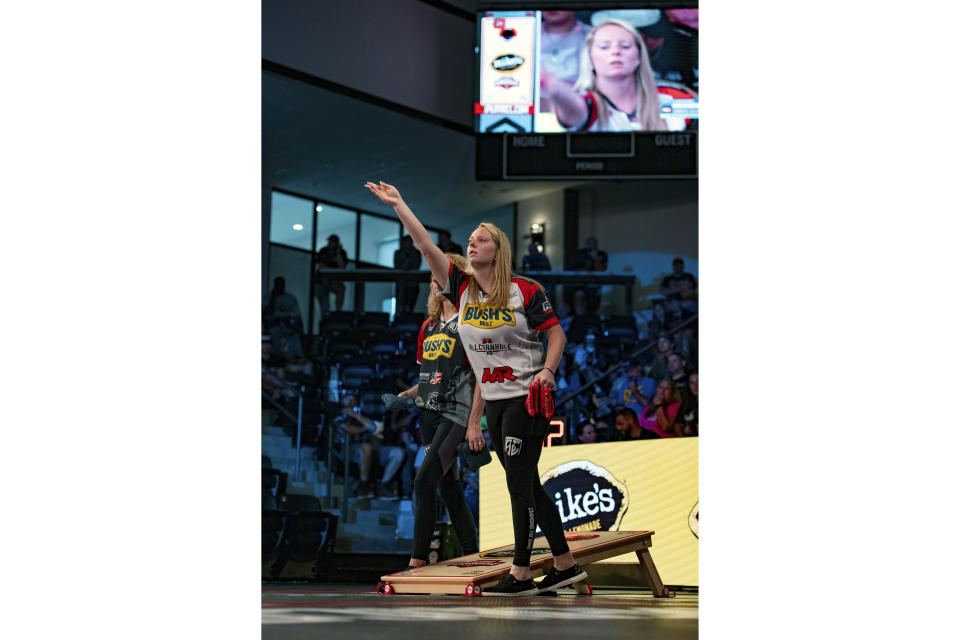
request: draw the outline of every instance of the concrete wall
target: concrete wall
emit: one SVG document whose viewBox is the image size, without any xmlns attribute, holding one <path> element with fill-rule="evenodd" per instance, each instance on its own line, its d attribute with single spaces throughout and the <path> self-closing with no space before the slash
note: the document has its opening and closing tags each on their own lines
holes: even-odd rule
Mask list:
<svg viewBox="0 0 960 640">
<path fill-rule="evenodd" d="M 698 190 L 696 181 L 639 181 L 630 183 L 604 184 L 580 189 L 579 246 L 583 246 L 587 237 L 596 236 L 601 249 L 609 254 L 609 267 L 612 272 L 633 272 L 639 281 L 635 289 L 635 304 L 639 309 L 648 306 L 648 298 L 657 296 L 661 278 L 670 273 L 673 258 L 678 256 L 684 258 L 686 271 L 698 277 Z"/>
<path fill-rule="evenodd" d="M 564 218 L 563 211 L 563 205 L 564 195 L 562 190 L 521 201 L 517 203 L 517 237 L 512 239 L 517 268 L 522 266 L 522 256 L 526 254 L 531 239 L 522 237 L 530 234 L 530 225 L 536 222 L 545 224 L 545 252 L 550 262 L 552 269 L 558 271 L 563 269 L 564 260 L 563 249 Z"/>
</svg>

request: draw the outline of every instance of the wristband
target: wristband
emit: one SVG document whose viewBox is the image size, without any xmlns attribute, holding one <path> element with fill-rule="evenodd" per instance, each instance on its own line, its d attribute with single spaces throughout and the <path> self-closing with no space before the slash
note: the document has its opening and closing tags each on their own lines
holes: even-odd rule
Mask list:
<svg viewBox="0 0 960 640">
<path fill-rule="evenodd" d="M 556 372 L 552 370 L 548 367 L 544 366 L 543 369 L 550 371 L 553 376 L 556 377 Z"/>
</svg>

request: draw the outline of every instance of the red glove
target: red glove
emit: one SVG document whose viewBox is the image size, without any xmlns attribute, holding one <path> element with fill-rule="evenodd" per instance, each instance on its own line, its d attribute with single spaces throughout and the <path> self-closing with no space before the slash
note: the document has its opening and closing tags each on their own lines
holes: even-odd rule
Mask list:
<svg viewBox="0 0 960 640">
<path fill-rule="evenodd" d="M 550 419 L 554 414 L 555 407 L 554 406 L 554 398 L 553 391 L 547 387 L 541 385 L 540 390 L 540 412 L 543 417 Z"/>
<path fill-rule="evenodd" d="M 525 403 L 525 407 L 529 415 L 534 416 L 539 412 L 539 408 L 541 387 L 539 381 L 535 379 L 533 383 L 530 385 Z"/>
<path fill-rule="evenodd" d="M 527 398 L 525 402 L 525 407 L 529 415 L 534 416 L 539 414 L 548 419 L 554 415 L 555 408 L 553 394 L 552 390 L 540 384 L 539 380 L 534 380 L 529 389 Z"/>
</svg>

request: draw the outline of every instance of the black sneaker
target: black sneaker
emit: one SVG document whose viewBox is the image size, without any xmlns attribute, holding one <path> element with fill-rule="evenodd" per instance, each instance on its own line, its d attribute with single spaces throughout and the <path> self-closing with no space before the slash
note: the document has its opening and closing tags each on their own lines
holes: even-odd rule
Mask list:
<svg viewBox="0 0 960 640">
<path fill-rule="evenodd" d="M 532 579 L 520 581 L 513 576 L 509 574 L 497 584 L 482 591 L 480 595 L 487 596 L 519 596 L 534 595 L 538 593 L 537 587 Z"/>
<path fill-rule="evenodd" d="M 394 501 L 398 500 L 398 496 L 397 491 L 387 484 L 381 483 L 379 487 L 378 493 L 380 498 L 385 500 Z"/>
<path fill-rule="evenodd" d="M 547 575 L 537 583 L 538 590 L 542 592 L 545 591 L 552 591 L 575 583 L 583 580 L 588 577 L 586 573 L 578 564 L 574 564 L 573 566 L 563 571 L 559 571 L 555 568 L 551 568 Z"/>
</svg>

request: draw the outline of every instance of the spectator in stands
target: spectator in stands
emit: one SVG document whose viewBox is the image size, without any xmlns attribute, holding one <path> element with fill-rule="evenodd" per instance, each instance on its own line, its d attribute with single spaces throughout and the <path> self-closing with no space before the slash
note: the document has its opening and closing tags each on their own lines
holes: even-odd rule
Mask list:
<svg viewBox="0 0 960 640">
<path fill-rule="evenodd" d="M 651 65 L 654 75 L 658 81 L 676 83 L 692 89 L 698 89 L 698 29 L 690 27 L 690 15 L 683 15 L 684 21 L 678 20 L 674 10 L 663 11 L 659 21 L 639 28 L 640 34 L 646 44 Z M 698 16 L 694 15 L 692 24 L 698 24 Z"/>
<path fill-rule="evenodd" d="M 668 355 L 667 363 L 668 378 L 675 386 L 677 390 L 682 390 L 686 387 L 687 383 L 686 363 L 684 357 L 680 354 L 675 352 Z"/>
<path fill-rule="evenodd" d="M 682 307 L 681 299 L 679 295 L 674 294 L 669 297 L 667 301 L 667 308 L 665 316 L 666 329 L 671 332 L 678 331 L 681 326 L 694 315 L 693 312 Z"/>
<path fill-rule="evenodd" d="M 266 305 L 263 310 L 263 319 L 268 330 L 283 320 L 291 319 L 295 320 L 294 329 L 298 333 L 302 331 L 302 319 L 297 298 L 285 290 L 285 279 L 281 277 L 276 277 Z"/>
<path fill-rule="evenodd" d="M 531 242 L 528 248 L 528 254 L 524 255 L 522 262 L 522 266 L 523 270 L 550 270 L 551 266 L 549 260 L 545 254 L 540 250 L 540 246 L 535 242 Z"/>
<path fill-rule="evenodd" d="M 600 377 L 606 368 L 607 364 L 605 358 L 598 352 L 596 345 L 596 338 L 592 331 L 588 331 L 585 337 L 584 343 L 577 348 L 574 357 L 574 364 L 579 374 L 580 379 L 583 383 Z"/>
<path fill-rule="evenodd" d="M 675 427 L 675 434 L 685 436 L 698 436 L 698 373 L 694 372 L 689 375 L 687 386 L 681 394 L 681 405 Z"/>
<path fill-rule="evenodd" d="M 615 420 L 615 415 L 605 414 L 598 415 L 594 421 L 596 428 L 599 441 L 604 442 L 613 441 L 617 440 L 616 431 L 610 424 Z"/>
<path fill-rule="evenodd" d="M 661 333 L 657 339 L 656 345 L 653 350 L 652 360 L 650 367 L 649 375 L 656 380 L 662 379 L 667 376 L 668 368 L 668 356 L 675 351 L 672 339 L 665 333 Z"/>
<path fill-rule="evenodd" d="M 693 323 L 692 326 L 688 326 L 681 330 L 674 335 L 675 345 L 676 351 L 685 355 L 688 366 L 696 367 L 698 360 L 697 356 L 698 352 L 698 341 L 696 333 L 697 327 L 697 323 Z"/>
<path fill-rule="evenodd" d="M 393 264 L 395 269 L 408 270 L 417 270 L 421 269 L 422 255 L 415 247 L 412 238 L 408 235 L 401 237 L 400 248 L 394 252 Z M 399 306 L 405 311 L 410 312 L 414 311 L 419 291 L 419 283 L 405 280 L 397 282 L 397 293 Z"/>
<path fill-rule="evenodd" d="M 659 383 L 652 403 L 645 407 L 638 417 L 639 424 L 643 429 L 653 433 L 662 438 L 675 437 L 674 425 L 680 408 L 675 385 L 669 380 L 665 379 Z"/>
<path fill-rule="evenodd" d="M 334 421 L 346 433 L 355 455 L 355 461 L 358 465 L 360 478 L 353 488 L 354 494 L 359 497 L 373 497 L 376 492 L 370 478 L 371 464 L 374 446 L 379 446 L 380 440 L 377 433 L 382 427 L 381 423 L 364 416 L 359 411 L 357 397 L 347 394 L 341 401 L 342 412 Z"/>
<path fill-rule="evenodd" d="M 577 439 L 578 443 L 585 444 L 595 443 L 598 442 L 597 426 L 590 422 L 581 422 L 577 427 Z"/>
<path fill-rule="evenodd" d="M 626 370 L 624 375 L 615 380 L 611 388 L 610 398 L 612 402 L 631 408 L 638 411 L 650 402 L 655 393 L 656 387 L 655 380 L 644 375 L 642 366 L 634 361 Z"/>
<path fill-rule="evenodd" d="M 336 311 L 341 311 L 344 303 L 345 289 L 344 283 L 332 279 L 325 274 L 315 273 L 315 279 L 317 286 L 315 290 L 320 303 L 322 312 L 326 315 L 329 309 L 329 295 L 332 291 L 335 296 L 335 305 Z M 328 244 L 317 253 L 315 264 L 317 269 L 344 269 L 347 265 L 347 255 L 340 243 L 339 237 L 335 234 L 331 234 L 328 238 Z"/>
<path fill-rule="evenodd" d="M 295 330 L 296 320 L 291 317 L 286 317 L 276 323 L 269 331 L 268 334 L 270 336 L 273 353 L 289 362 L 303 358 L 304 354 L 299 332 Z"/>
<path fill-rule="evenodd" d="M 695 299 L 697 286 L 696 280 L 692 274 L 685 272 L 684 260 L 677 256 L 673 261 L 672 266 L 672 273 L 664 277 L 661 283 L 660 289 L 660 293 L 666 297 L 677 295 L 683 301 Z"/>
<path fill-rule="evenodd" d="M 635 440 L 643 438 L 643 430 L 639 424 L 637 414 L 634 410 L 627 408 L 623 408 L 616 412 L 615 425 L 619 440 Z"/>
<path fill-rule="evenodd" d="M 574 269 L 595 272 L 607 271 L 608 265 L 608 254 L 599 249 L 596 237 L 588 237 L 584 247 L 578 251 L 574 258 Z M 575 315 L 594 315 L 600 307 L 600 286 L 594 285 L 588 285 L 577 289 L 575 293 L 574 311 Z M 579 312 L 575 294 L 580 291 L 584 292 L 585 298 L 584 313 Z"/>
<path fill-rule="evenodd" d="M 659 336 L 666 330 L 666 304 L 665 300 L 657 299 L 652 302 L 652 318 L 649 324 L 649 336 Z"/>
<path fill-rule="evenodd" d="M 577 80 L 584 41 L 590 26 L 577 20 L 574 11 L 543 11 L 540 36 L 541 50 L 540 61 L 542 69 L 558 79 L 572 86 Z M 544 113 L 553 111 L 552 103 L 547 95 L 541 95 L 540 112 Z"/>
<path fill-rule="evenodd" d="M 445 230 L 438 230 L 438 237 L 437 246 L 445 253 L 454 253 L 463 256 L 463 247 L 453 242 L 449 231 Z"/>
<path fill-rule="evenodd" d="M 392 500 L 398 499 L 400 492 L 392 486 L 395 476 L 399 480 L 398 473 L 402 469 L 405 458 L 416 456 L 415 452 L 411 455 L 406 453 L 406 448 L 403 436 L 409 423 L 413 421 L 414 416 L 412 412 L 404 410 L 395 410 L 387 413 L 384 420 L 384 428 L 381 446 L 379 448 L 379 461 L 384 470 L 380 482 L 378 493 L 380 497 Z M 410 484 L 403 488 L 409 494 L 410 492 Z"/>
<path fill-rule="evenodd" d="M 611 18 L 591 28 L 586 37 L 577 82 L 572 86 L 555 78 L 548 72 L 541 72 L 540 83 L 541 91 L 551 97 L 558 122 L 569 131 L 611 131 L 666 130 L 668 125 L 660 116 L 660 98 L 645 45 L 640 35 L 629 22 Z"/>
</svg>

